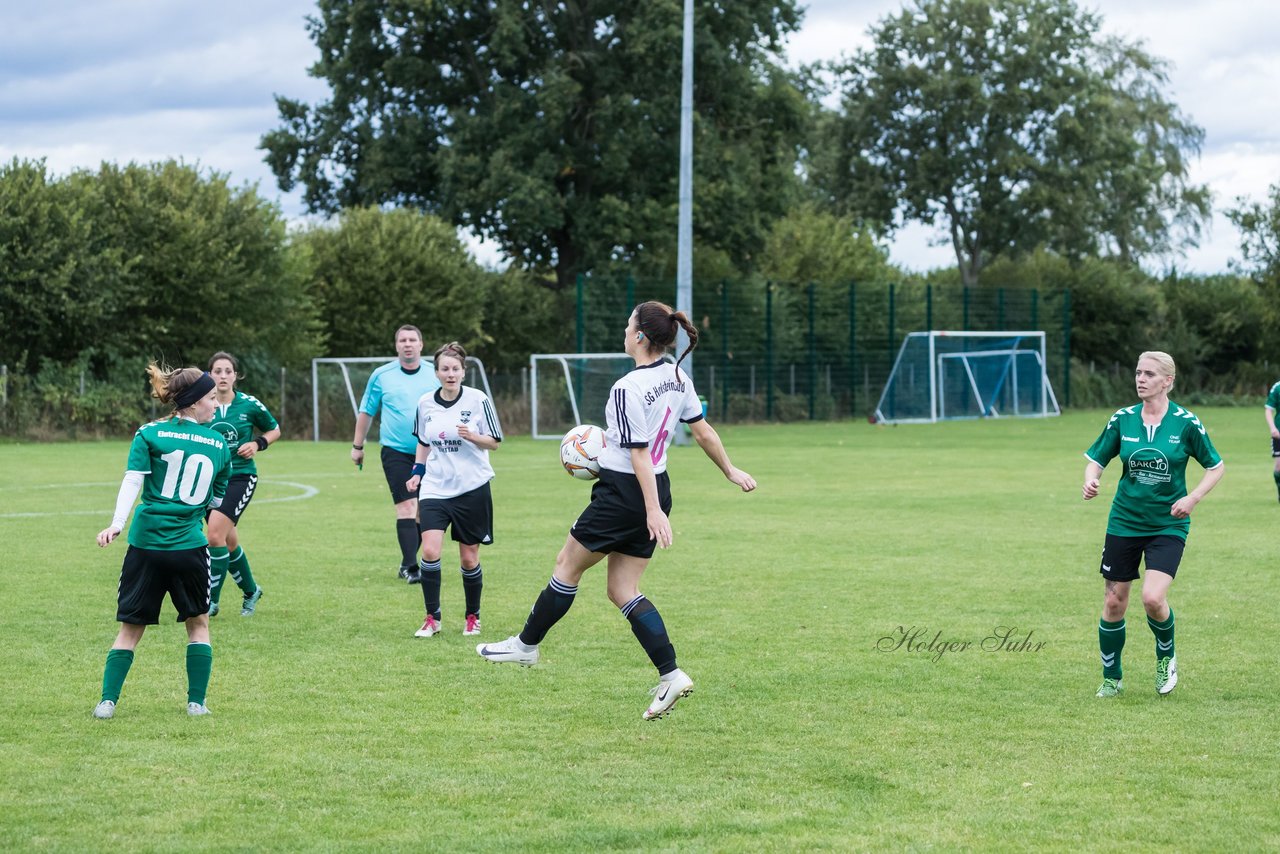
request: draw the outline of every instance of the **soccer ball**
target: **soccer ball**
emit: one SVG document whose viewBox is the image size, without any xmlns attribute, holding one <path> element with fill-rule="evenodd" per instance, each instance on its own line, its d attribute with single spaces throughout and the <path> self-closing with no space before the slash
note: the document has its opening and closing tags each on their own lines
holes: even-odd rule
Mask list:
<svg viewBox="0 0 1280 854">
<path fill-rule="evenodd" d="M 562 440 L 560 451 L 561 461 L 564 468 L 573 477 L 586 480 L 598 478 L 600 468 L 598 457 L 605 444 L 604 431 L 596 425 L 584 424 L 574 428 L 567 433 Z"/>
</svg>

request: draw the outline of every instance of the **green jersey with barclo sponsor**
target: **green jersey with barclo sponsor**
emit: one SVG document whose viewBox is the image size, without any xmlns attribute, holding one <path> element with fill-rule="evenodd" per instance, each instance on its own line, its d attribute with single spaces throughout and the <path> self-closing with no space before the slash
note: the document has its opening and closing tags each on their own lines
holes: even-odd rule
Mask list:
<svg viewBox="0 0 1280 854">
<path fill-rule="evenodd" d="M 255 459 L 245 459 L 236 453 L 240 445 L 253 440 L 255 427 L 260 434 L 278 428 L 278 422 L 258 399 L 237 390 L 229 403 L 217 405 L 213 418 L 206 426 L 224 437 L 232 454 L 232 475 L 257 474 Z"/>
<path fill-rule="evenodd" d="M 1280 428 L 1280 382 L 1276 382 L 1271 388 L 1268 394 L 1265 405 L 1273 410 L 1273 421 L 1276 426 Z"/>
<path fill-rule="evenodd" d="M 1159 425 L 1149 426 L 1143 423 L 1141 403 L 1118 410 L 1084 456 L 1104 467 L 1118 455 L 1123 466 L 1108 522 L 1107 533 L 1120 536 L 1141 537 L 1168 534 L 1185 540 L 1190 524 L 1189 516 L 1178 520 L 1170 514 L 1172 504 L 1188 494 L 1185 473 L 1188 460 L 1194 457 L 1206 470 L 1222 465 L 1222 460 L 1208 436 L 1205 427 L 1192 412 L 1171 401 Z"/>
<path fill-rule="evenodd" d="M 205 511 L 211 499 L 224 496 L 231 471 L 231 452 L 222 436 L 190 419 L 172 418 L 143 425 L 136 433 L 129 452 L 127 470 L 144 474 L 140 504 L 134 513 L 128 532 L 128 542 L 134 547 L 163 550 L 181 550 L 207 545 L 203 524 Z"/>
</svg>

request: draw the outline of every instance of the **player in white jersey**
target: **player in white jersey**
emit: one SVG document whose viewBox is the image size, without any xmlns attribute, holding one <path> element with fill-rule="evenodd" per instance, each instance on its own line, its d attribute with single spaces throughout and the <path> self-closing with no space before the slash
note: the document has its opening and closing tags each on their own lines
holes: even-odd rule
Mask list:
<svg viewBox="0 0 1280 854">
<path fill-rule="evenodd" d="M 465 601 L 463 635 L 480 634 L 480 607 L 483 579 L 479 556 L 480 545 L 493 543 L 493 511 L 489 481 L 495 476 L 488 455 L 502 440 L 490 399 L 480 390 L 464 386 L 466 352 L 458 342 L 449 342 L 434 353 L 435 373 L 442 387 L 421 397 L 412 431 L 417 440 L 415 462 L 405 488 L 419 496 L 418 518 L 421 531 L 421 559 L 418 567 L 426 613 L 422 627 L 415 632 L 416 637 L 431 637 L 440 632 L 441 555 L 445 528 L 451 528 L 453 540 L 459 544 L 460 564 Z"/>
<path fill-rule="evenodd" d="M 680 360 L 696 346 L 698 333 L 686 316 L 659 302 L 645 302 L 632 311 L 625 330 L 624 351 L 635 360 L 636 368 L 614 384 L 606 409 L 606 445 L 599 458 L 602 472 L 592 491 L 591 502 L 575 522 L 557 559 L 552 578 L 536 601 L 521 633 L 497 644 L 478 644 L 477 653 L 492 661 L 533 665 L 539 660 L 538 645 L 553 625 L 567 613 L 576 595 L 579 580 L 587 569 L 607 557 L 607 591 L 660 674 L 653 700 L 643 714 L 645 721 L 660 718 L 693 689 L 693 681 L 676 665 L 676 655 L 659 612 L 637 588 L 656 546 L 664 548 L 672 544 L 670 484 L 666 469 L 668 451 L 678 422 L 686 423 L 699 446 L 732 483 L 748 493 L 757 487 L 752 476 L 732 465 L 717 433 L 705 420 L 690 376 L 661 358 L 683 327 L 690 341 Z"/>
</svg>

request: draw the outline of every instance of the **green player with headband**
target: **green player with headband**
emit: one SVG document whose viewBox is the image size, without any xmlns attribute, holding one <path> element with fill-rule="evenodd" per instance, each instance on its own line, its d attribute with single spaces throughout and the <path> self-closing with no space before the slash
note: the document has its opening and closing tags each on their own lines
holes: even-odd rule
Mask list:
<svg viewBox="0 0 1280 854">
<path fill-rule="evenodd" d="M 208 532 L 211 560 L 211 617 L 218 614 L 220 595 L 228 573 L 242 591 L 241 617 L 253 616 L 263 592 L 255 580 L 248 561 L 238 539 L 238 523 L 254 494 L 258 480 L 255 457 L 280 438 L 281 431 L 275 418 L 259 400 L 234 388 L 240 372 L 238 362 L 231 354 L 219 351 L 210 358 L 209 370 L 216 383 L 217 405 L 209 427 L 223 436 L 232 452 L 232 473 L 226 496 L 220 507 L 208 512 Z"/>
<path fill-rule="evenodd" d="M 231 454 L 224 438 L 201 424 L 209 420 L 215 408 L 215 383 L 211 376 L 195 367 L 171 371 L 152 362 L 148 367 L 153 396 L 174 408 L 170 417 L 141 426 L 134 436 L 112 523 L 97 535 L 98 546 L 106 548 L 121 534 L 139 492 L 143 496 L 130 528 L 118 589 L 117 619 L 121 625 L 105 664 L 101 699 L 92 713 L 98 719 L 112 719 L 137 646 L 147 626 L 157 624 L 165 595 L 169 596 L 187 633 L 188 715 L 197 716 L 209 714 L 205 701 L 212 665 L 208 620 L 210 596 L 209 553 L 201 524 L 207 507 L 217 507 L 225 494 L 231 470 Z"/>
<path fill-rule="evenodd" d="M 1278 496 L 1280 496 L 1280 417 L 1277 412 L 1280 408 L 1280 382 L 1276 382 L 1271 388 L 1264 404 L 1264 415 L 1269 431 L 1271 439 L 1271 451 L 1274 462 L 1273 478 L 1277 488 Z"/>
<path fill-rule="evenodd" d="M 1142 586 L 1142 600 L 1156 643 L 1156 690 L 1161 696 L 1172 692 L 1178 680 L 1174 638 L 1174 616 L 1166 598 L 1182 559 L 1192 510 L 1221 480 L 1225 467 L 1199 418 L 1167 397 L 1176 377 L 1176 365 L 1169 354 L 1152 350 L 1139 355 L 1134 379 L 1140 403 L 1117 410 L 1088 451 L 1082 493 L 1086 501 L 1099 495 L 1100 475 L 1109 461 L 1119 456 L 1123 467 L 1108 522 L 1100 570 L 1105 582 L 1103 613 L 1099 625 L 1099 640 L 1104 678 L 1096 696 L 1109 699 L 1123 690 L 1121 656 L 1125 640 L 1125 618 L 1131 584 L 1139 577 L 1139 566 L 1145 556 L 1146 573 Z M 1193 458 L 1206 470 L 1194 490 L 1188 492 L 1185 475 L 1188 461 Z"/>
</svg>

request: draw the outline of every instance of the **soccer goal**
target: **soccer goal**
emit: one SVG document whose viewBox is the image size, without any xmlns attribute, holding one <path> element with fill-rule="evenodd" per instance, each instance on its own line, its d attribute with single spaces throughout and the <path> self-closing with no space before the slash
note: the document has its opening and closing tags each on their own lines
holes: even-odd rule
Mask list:
<svg viewBox="0 0 1280 854">
<path fill-rule="evenodd" d="M 576 353 L 572 354 L 532 354 L 530 358 L 531 436 L 540 439 L 560 439 L 568 431 L 579 424 L 592 423 L 603 428 L 605 408 L 610 390 L 615 381 L 635 368 L 635 359 L 622 353 Z"/>
<path fill-rule="evenodd" d="M 320 441 L 323 423 L 327 434 L 335 430 L 350 433 L 354 426 L 360 401 L 369 378 L 377 367 L 395 359 L 384 357 L 330 357 L 312 359 L 313 423 L 313 441 Z M 476 357 L 467 356 L 463 384 L 482 389 L 493 401 L 493 396 L 483 362 Z M 422 370 L 433 370 L 430 358 L 423 357 Z M 494 419 L 500 421 L 494 402 Z M 501 423 L 496 426 L 501 433 Z"/>
<path fill-rule="evenodd" d="M 928 331 L 909 333 L 904 340 L 875 411 L 877 421 L 887 423 L 934 422 L 943 420 L 996 417 L 1043 417 L 1061 414 L 1046 371 L 1046 344 L 1044 331 Z"/>
</svg>

